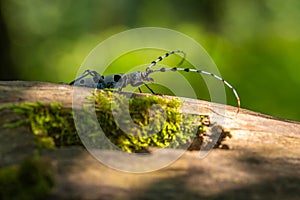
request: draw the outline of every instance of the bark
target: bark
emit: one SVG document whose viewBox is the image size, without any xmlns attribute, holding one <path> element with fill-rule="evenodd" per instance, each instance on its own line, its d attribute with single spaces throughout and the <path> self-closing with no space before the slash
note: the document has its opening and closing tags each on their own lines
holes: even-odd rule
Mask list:
<svg viewBox="0 0 300 200">
<path fill-rule="evenodd" d="M 220 124 L 226 131 L 230 131 L 233 137 L 225 142 L 232 148 L 228 150 L 214 150 L 200 160 L 198 151 L 187 152 L 176 162 L 165 168 L 152 173 L 137 175 L 119 172 L 100 164 L 85 151 L 77 148 L 61 149 L 46 152 L 45 156 L 54 160 L 58 169 L 58 179 L 56 187 L 51 197 L 64 199 L 68 197 L 86 199 L 109 199 L 113 198 L 128 199 L 142 199 L 146 196 L 150 199 L 172 198 L 177 199 L 192 199 L 196 198 L 213 199 L 295 199 L 299 198 L 300 178 L 300 123 L 266 115 L 242 109 L 236 114 L 237 108 L 204 101 L 178 97 L 184 102 L 180 112 L 186 113 L 210 115 L 211 121 Z M 73 87 L 68 85 L 37 82 L 11 81 L 7 82 L 3 81 L 0 84 L 0 106 L 16 103 L 41 101 L 45 103 L 56 102 L 61 102 L 64 107 L 72 108 L 72 101 Z M 18 151 L 12 151 L 16 154 L 5 154 L 2 152 L 12 152 L 9 145 L 14 142 L 16 146 L 25 142 L 17 142 L 16 136 L 18 131 L 24 132 L 29 131 L 22 129 L 8 130 L 0 127 L 2 137 L 5 136 L 6 140 L 1 142 L 2 162 L 10 156 L 16 155 Z M 5 121 L 6 115 L 2 113 L 0 117 L 0 123 Z M 85 94 L 90 90 L 83 88 L 78 88 Z M 146 94 L 133 94 L 138 97 Z M 173 98 L 175 97 L 163 96 L 165 98 Z"/>
</svg>

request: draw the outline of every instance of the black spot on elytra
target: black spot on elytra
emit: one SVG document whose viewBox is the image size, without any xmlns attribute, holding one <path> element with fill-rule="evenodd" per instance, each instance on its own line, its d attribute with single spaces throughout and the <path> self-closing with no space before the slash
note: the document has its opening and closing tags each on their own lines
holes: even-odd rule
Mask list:
<svg viewBox="0 0 300 200">
<path fill-rule="evenodd" d="M 121 76 L 119 75 L 114 75 L 114 81 L 117 82 L 121 79 Z"/>
</svg>

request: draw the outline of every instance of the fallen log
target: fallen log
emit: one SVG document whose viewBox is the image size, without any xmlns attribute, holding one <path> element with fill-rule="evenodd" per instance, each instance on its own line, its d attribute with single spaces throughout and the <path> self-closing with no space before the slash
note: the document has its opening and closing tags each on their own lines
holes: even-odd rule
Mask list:
<svg viewBox="0 0 300 200">
<path fill-rule="evenodd" d="M 171 197 L 179 199 L 184 198 L 189 199 L 194 197 L 209 199 L 221 198 L 226 199 L 241 199 L 245 198 L 250 199 L 295 199 L 299 197 L 300 179 L 300 123 L 271 116 L 243 109 L 236 115 L 237 108 L 199 100 L 178 97 L 183 103 L 181 113 L 210 115 L 212 121 L 221 124 L 224 129 L 230 132 L 233 137 L 226 142 L 232 150 L 215 150 L 203 159 L 197 159 L 198 152 L 186 152 L 181 158 L 171 165 L 161 170 L 139 176 L 119 172 L 101 165 L 86 152 L 81 149 L 59 149 L 45 153 L 45 156 L 56 160 L 59 169 L 57 185 L 52 194 L 53 198 L 63 199 L 67 197 L 80 198 L 95 198 L 111 199 L 112 197 L 128 199 L 139 199 L 146 195 L 154 199 Z M 40 101 L 45 103 L 60 102 L 66 108 L 72 108 L 72 101 L 73 87 L 68 85 L 38 82 L 14 81 L 0 81 L 0 106 L 19 103 Z M 16 142 L 17 131 L 29 131 L 24 129 L 8 130 L 0 127 L 0 134 L 2 138 L 0 145 L 2 153 L 1 159 L 16 156 L 18 151 L 5 150 L 5 148 L 16 148 L 24 141 Z M 0 123 L 5 122 L 5 115 L 1 112 Z M 147 94 L 134 94 L 134 96 L 144 96 Z M 169 96 L 161 96 L 165 98 L 174 98 Z M 15 152 L 12 155 L 6 152 Z M 8 138 L 9 134 L 15 136 Z M 22 140 L 27 139 L 23 135 Z M 84 92 L 88 90 L 81 88 Z M 15 146 L 8 145 L 9 142 Z M 93 178 L 97 177 L 97 181 Z M 80 184 L 76 181 L 80 180 Z"/>
</svg>

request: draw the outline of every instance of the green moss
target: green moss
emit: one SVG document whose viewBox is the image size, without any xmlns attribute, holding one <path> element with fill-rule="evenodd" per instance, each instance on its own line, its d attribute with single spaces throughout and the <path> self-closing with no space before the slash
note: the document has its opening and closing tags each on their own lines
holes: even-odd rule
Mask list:
<svg viewBox="0 0 300 200">
<path fill-rule="evenodd" d="M 49 193 L 54 185 L 54 175 L 49 167 L 49 163 L 41 160 L 31 159 L 27 159 L 18 166 L 12 166 L 0 169 L 0 199 L 5 200 L 23 200 L 40 199 L 44 199 Z"/>
<path fill-rule="evenodd" d="M 23 118 L 15 122 L 3 125 L 6 127 L 14 127 L 22 125 L 29 125 L 34 135 L 34 138 L 39 149 L 40 148 L 54 148 L 55 146 L 59 146 L 80 145 L 81 143 L 80 139 L 77 134 L 74 124 L 71 110 L 63 108 L 61 104 L 57 103 L 52 103 L 48 105 L 40 102 L 35 103 L 25 103 L 18 105 L 12 105 L 5 108 L 11 109 L 15 113 L 23 116 Z"/>
<path fill-rule="evenodd" d="M 182 145 L 183 146 L 193 139 L 198 131 L 199 127 L 205 132 L 205 128 L 201 121 L 206 117 L 202 116 L 182 115 L 179 110 L 181 103 L 177 98 L 169 99 L 157 96 L 137 97 L 128 99 L 126 96 L 116 93 L 100 91 L 95 91 L 89 100 L 95 107 L 98 121 L 107 138 L 114 144 L 123 150 L 129 152 L 134 152 L 151 147 L 167 147 L 178 148 Z M 94 144 L 101 144 L 101 141 L 94 138 Z M 129 110 L 129 115 L 124 111 Z"/>
<path fill-rule="evenodd" d="M 177 110 L 180 103 L 176 100 L 167 100 L 157 96 L 139 97 L 132 98 L 128 100 L 125 96 L 109 92 L 107 93 L 101 91 L 94 94 L 97 116 L 98 120 L 103 131 L 112 143 L 113 143 L 122 149 L 129 152 L 136 151 L 152 146 L 163 147 L 168 146 L 179 130 L 180 116 L 179 112 Z M 126 124 L 130 124 L 131 118 L 135 126 L 126 127 Z M 129 110 L 130 115 L 124 114 L 124 110 Z M 118 118 L 117 123 L 114 119 L 115 115 Z M 107 121 L 111 122 L 109 127 L 107 125 Z M 149 133 L 155 133 L 150 136 Z M 122 129 L 119 129 L 121 125 Z M 166 114 L 163 111 L 165 110 Z"/>
<path fill-rule="evenodd" d="M 90 105 L 95 106 L 96 114 L 100 125 L 107 138 L 114 144 L 123 150 L 129 152 L 134 152 L 151 147 L 167 147 L 178 148 L 185 145 L 193 139 L 199 131 L 205 131 L 205 125 L 203 122 L 206 118 L 205 116 L 187 115 L 183 115 L 178 111 L 181 103 L 178 99 L 168 99 L 158 96 L 136 97 L 130 99 L 122 94 L 99 90 L 95 90 L 93 95 L 89 96 L 85 105 L 82 110 L 78 111 L 79 115 L 76 117 L 87 119 L 89 115 L 88 110 Z M 50 148 L 62 146 L 78 145 L 82 145 L 80 138 L 77 134 L 71 109 L 64 109 L 60 103 L 52 103 L 48 105 L 39 102 L 35 103 L 26 103 L 19 105 L 13 105 L 8 108 L 18 114 L 24 116 L 21 120 L 5 125 L 11 127 L 19 126 L 24 124 L 29 125 L 35 137 L 38 148 Z M 110 148 L 98 145 L 102 143 L 98 133 L 88 130 L 85 132 L 92 132 L 83 140 L 98 148 Z M 80 129 L 90 128 L 92 124 L 86 123 Z M 124 114 L 125 110 L 129 110 L 129 114 Z M 119 120 L 114 120 L 116 116 Z M 91 121 L 90 123 L 96 123 Z"/>
</svg>

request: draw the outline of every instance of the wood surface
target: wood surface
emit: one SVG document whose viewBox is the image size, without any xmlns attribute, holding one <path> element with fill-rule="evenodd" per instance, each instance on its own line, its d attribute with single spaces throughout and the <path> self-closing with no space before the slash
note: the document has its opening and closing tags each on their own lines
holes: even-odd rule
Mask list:
<svg viewBox="0 0 300 200">
<path fill-rule="evenodd" d="M 162 169 L 152 172 L 139 174 L 127 173 L 112 169 L 101 163 L 82 148 L 76 147 L 44 151 L 42 156 L 53 161 L 57 171 L 57 183 L 49 199 L 162 199 L 166 198 L 177 199 L 299 199 L 300 195 L 300 123 L 242 109 L 236 114 L 238 108 L 199 100 L 178 97 L 184 102 L 180 112 L 186 113 L 210 115 L 211 121 L 219 124 L 234 136 L 225 142 L 230 146 L 231 150 L 224 150 L 218 149 L 210 151 L 204 158 L 200 158 L 198 151 L 186 151 L 178 160 Z M 67 108 L 72 108 L 73 87 L 68 85 L 38 82 L 14 81 L 0 81 L 0 106 L 16 103 L 41 101 L 45 103 L 60 102 Z M 30 130 L 24 127 L 12 129 L 0 127 L 0 167 L 12 164 L 33 153 L 34 146 L 31 141 Z M 0 123 L 5 123 L 13 113 L 2 113 L 0 117 Z M 90 90 L 83 88 L 76 88 L 86 95 Z M 169 151 L 170 155 L 179 150 Z M 137 96 L 143 96 L 146 94 L 133 94 Z M 175 98 L 168 96 L 162 96 L 166 98 Z M 242 102 L 248 100 L 241 98 Z M 296 107 L 294 112 L 299 112 Z"/>
</svg>

